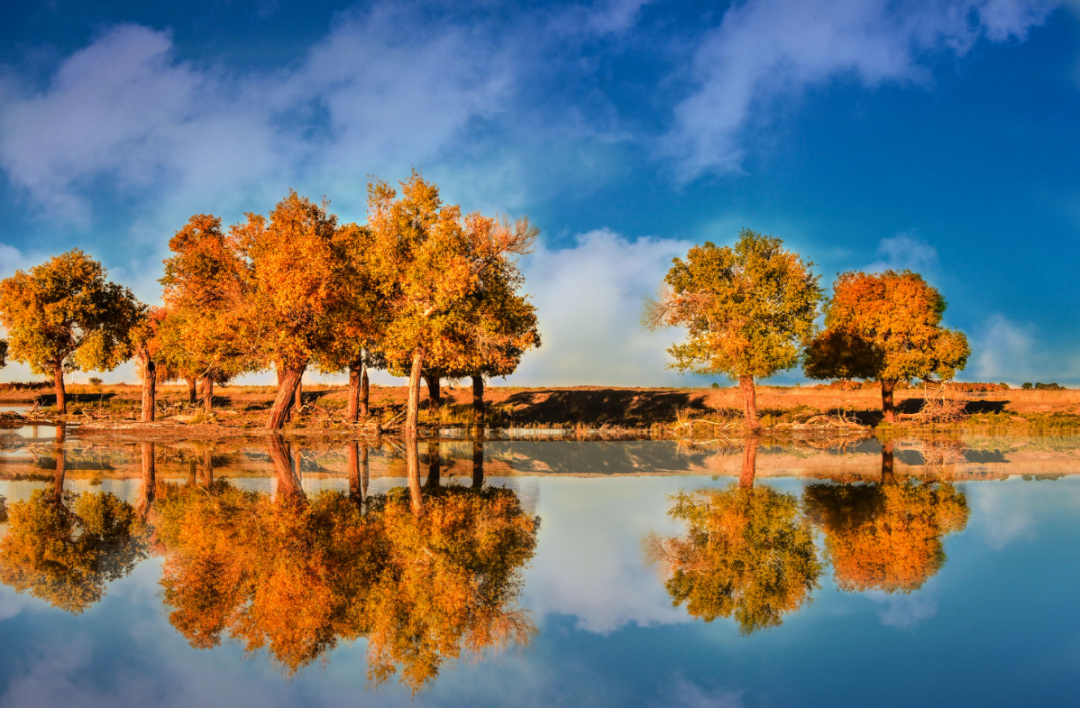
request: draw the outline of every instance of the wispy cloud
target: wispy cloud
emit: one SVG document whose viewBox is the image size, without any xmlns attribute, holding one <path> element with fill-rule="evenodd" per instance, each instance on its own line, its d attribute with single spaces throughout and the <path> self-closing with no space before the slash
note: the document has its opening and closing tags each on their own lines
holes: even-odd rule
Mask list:
<svg viewBox="0 0 1080 708">
<path fill-rule="evenodd" d="M 1023 41 L 1032 27 L 1042 24 L 1058 3 L 1046 0 L 962 0 L 954 3 L 931 0 L 898 3 L 882 0 L 753 0 L 730 7 L 719 25 L 703 37 L 693 57 L 692 82 L 695 90 L 675 107 L 673 124 L 661 151 L 676 161 L 680 178 L 691 181 L 706 172 L 734 172 L 741 171 L 749 135 L 781 102 L 800 97 L 807 89 L 838 81 L 853 81 L 872 88 L 887 82 L 918 83 L 929 80 L 928 61 L 943 52 L 963 57 L 981 37 L 994 42 Z"/>
<path fill-rule="evenodd" d="M 879 258 L 866 267 L 867 272 L 875 273 L 887 270 L 911 270 L 924 275 L 935 270 L 938 264 L 938 254 L 935 248 L 912 234 L 902 233 L 893 237 L 885 238 L 880 241 L 877 251 Z"/>
</svg>

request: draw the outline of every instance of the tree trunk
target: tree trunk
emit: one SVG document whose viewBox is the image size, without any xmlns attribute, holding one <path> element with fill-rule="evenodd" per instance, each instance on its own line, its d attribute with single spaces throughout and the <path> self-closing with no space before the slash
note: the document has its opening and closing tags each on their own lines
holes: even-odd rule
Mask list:
<svg viewBox="0 0 1080 708">
<path fill-rule="evenodd" d="M 362 364 L 352 363 L 349 368 L 349 384 L 346 417 L 347 421 L 352 422 L 357 422 L 359 417 L 360 409 L 361 385 L 361 380 L 362 376 L 361 372 Z"/>
<path fill-rule="evenodd" d="M 299 385 L 305 367 L 289 368 L 283 372 L 283 378 L 273 405 L 271 408 L 267 428 L 273 430 L 279 430 L 288 418 L 291 408 L 294 404 L 296 391 Z"/>
<path fill-rule="evenodd" d="M 186 378 L 185 380 L 188 386 L 188 404 L 194 404 L 197 402 L 197 383 L 195 378 Z"/>
<path fill-rule="evenodd" d="M 278 483 L 278 493 L 286 497 L 293 497 L 302 499 L 304 495 L 299 479 L 293 469 L 290 447 L 279 435 L 271 435 L 269 443 L 271 456 L 274 466 Z"/>
<path fill-rule="evenodd" d="M 894 441 L 887 441 L 883 443 L 882 452 L 881 475 L 882 479 L 882 483 L 890 483 L 895 482 L 894 469 Z"/>
<path fill-rule="evenodd" d="M 418 433 L 418 413 L 420 380 L 423 361 L 423 351 L 418 351 L 413 354 L 410 375 L 406 419 L 403 433 L 405 437 L 415 440 Z"/>
<path fill-rule="evenodd" d="M 744 410 L 747 423 L 750 428 L 755 430 L 759 427 L 758 423 L 756 403 L 756 391 L 753 378 L 752 376 L 739 376 L 739 385 L 744 397 Z"/>
<path fill-rule="evenodd" d="M 472 402 L 474 427 L 478 429 L 481 435 L 485 425 L 484 385 L 483 379 L 481 375 L 474 375 L 472 378 L 472 388 L 473 398 Z"/>
<path fill-rule="evenodd" d="M 894 391 L 896 384 L 895 380 L 886 381 L 881 381 L 882 399 L 882 409 L 885 422 L 895 423 L 896 419 L 894 397 Z"/>
<path fill-rule="evenodd" d="M 429 400 L 429 410 L 433 411 L 441 406 L 441 398 L 440 377 L 435 374 L 430 374 L 425 377 L 427 384 Z"/>
<path fill-rule="evenodd" d="M 153 422 L 155 418 L 156 396 L 156 366 L 151 356 L 143 354 L 143 373 L 141 411 L 141 422 Z"/>
<path fill-rule="evenodd" d="M 440 446 L 438 442 L 429 441 L 427 444 L 428 462 L 428 474 L 423 487 L 429 489 L 438 487 L 440 483 Z"/>
<path fill-rule="evenodd" d="M 278 392 L 280 395 L 281 388 L 285 378 L 285 371 L 279 363 L 275 362 L 275 370 L 278 388 Z M 290 410 L 286 412 L 284 422 L 288 422 L 291 418 L 291 406 Z"/>
<path fill-rule="evenodd" d="M 66 414 L 66 394 L 63 376 L 63 368 L 61 363 L 54 366 L 54 381 L 56 400 L 56 409 L 59 414 Z"/>
<path fill-rule="evenodd" d="M 62 503 L 63 497 L 63 489 L 66 471 L 65 436 L 65 430 L 64 426 L 57 426 L 55 433 L 55 445 L 56 457 L 53 492 L 56 503 Z"/>
<path fill-rule="evenodd" d="M 746 439 L 744 447 L 744 452 L 741 472 L 739 482 L 740 488 L 752 488 L 756 474 L 756 457 L 760 441 L 759 436 L 753 435 Z"/>
<path fill-rule="evenodd" d="M 418 444 L 415 435 L 407 436 L 405 441 L 407 468 L 407 476 L 410 493 L 412 513 L 418 516 L 422 514 L 423 510 L 422 494 L 420 482 Z"/>
<path fill-rule="evenodd" d="M 366 419 L 369 415 L 369 400 L 370 386 L 368 370 L 366 363 L 363 363 L 361 373 L 360 398 L 360 415 Z"/>
<path fill-rule="evenodd" d="M 208 413 L 212 412 L 213 388 L 214 385 L 213 378 L 209 375 L 203 377 L 203 382 L 202 389 L 204 410 Z"/>
<path fill-rule="evenodd" d="M 142 494 L 138 507 L 140 514 L 144 517 L 149 516 L 155 497 L 155 444 L 150 442 L 140 442 L 141 454 Z"/>
<path fill-rule="evenodd" d="M 303 404 L 302 398 L 303 394 L 302 377 L 298 380 L 295 393 L 294 409 L 299 417 Z"/>
<path fill-rule="evenodd" d="M 473 443 L 472 460 L 472 488 L 482 488 L 484 480 L 484 446 L 482 441 L 474 439 Z"/>
</svg>

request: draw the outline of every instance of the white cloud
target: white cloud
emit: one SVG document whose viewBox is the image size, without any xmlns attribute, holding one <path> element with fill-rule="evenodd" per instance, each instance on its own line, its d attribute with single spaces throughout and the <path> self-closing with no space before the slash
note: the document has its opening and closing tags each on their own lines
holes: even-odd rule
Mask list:
<svg viewBox="0 0 1080 708">
<path fill-rule="evenodd" d="M 675 256 L 684 256 L 692 243 L 671 239 L 643 238 L 633 242 L 605 228 L 578 236 L 573 247 L 554 250 L 542 245 L 522 263 L 528 292 L 533 293 L 541 330 L 542 347 L 524 356 L 520 369 L 508 380 L 521 385 L 543 384 L 648 385 L 677 384 L 691 385 L 695 382 L 666 369 L 671 357 L 664 350 L 684 335 L 680 330 L 649 332 L 639 322 L 645 298 L 655 293 Z"/>
<path fill-rule="evenodd" d="M 891 594 L 880 591 L 868 591 L 862 595 L 881 606 L 878 613 L 882 625 L 895 627 L 896 629 L 905 630 L 927 621 L 937 615 L 938 605 L 937 593 L 931 590 L 924 589 L 910 594 Z"/>
<path fill-rule="evenodd" d="M 662 150 L 677 161 L 680 178 L 690 181 L 705 172 L 736 172 L 741 170 L 747 135 L 754 123 L 766 120 L 768 110 L 784 99 L 796 98 L 808 89 L 839 80 L 855 81 L 872 88 L 886 82 L 921 82 L 927 80 L 926 57 L 945 51 L 962 57 L 982 36 L 991 41 L 1023 41 L 1031 28 L 1042 23 L 1058 3 L 1046 0 L 962 0 L 950 3 L 931 0 L 897 3 L 886 0 L 753 0 L 730 7 L 719 26 L 707 33 L 694 54 L 692 78 L 696 90 L 675 107 L 674 122 Z"/>
<path fill-rule="evenodd" d="M 1045 363 L 1036 353 L 1035 332 L 1033 326 L 1013 322 L 1001 314 L 993 314 L 974 338 L 973 347 L 975 357 L 969 369 L 979 380 L 1016 382 L 1040 374 L 1044 376 L 1049 372 L 1040 365 Z"/>
<path fill-rule="evenodd" d="M 935 270 L 938 263 L 938 255 L 936 249 L 910 233 L 901 233 L 893 237 L 881 239 L 877 251 L 879 259 L 866 267 L 867 271 L 873 273 L 889 270 L 910 270 L 923 274 Z"/>
</svg>

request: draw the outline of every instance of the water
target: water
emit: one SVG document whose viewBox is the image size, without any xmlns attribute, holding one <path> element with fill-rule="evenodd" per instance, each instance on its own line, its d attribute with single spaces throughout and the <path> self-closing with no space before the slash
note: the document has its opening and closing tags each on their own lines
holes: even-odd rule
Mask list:
<svg viewBox="0 0 1080 708">
<path fill-rule="evenodd" d="M 42 494 L 60 483 L 84 524 L 66 536 L 47 524 L 29 536 L 10 519 L 0 545 L 0 705 L 219 706 L 366 705 L 767 706 L 998 706 L 1075 704 L 1080 693 L 1080 564 L 1080 438 L 973 438 L 881 443 L 873 439 L 834 445 L 762 443 L 761 448 L 687 448 L 666 442 L 500 441 L 484 445 L 482 479 L 486 495 L 471 491 L 480 478 L 470 441 L 419 446 L 421 477 L 432 471 L 428 454 L 437 452 L 440 493 L 424 492 L 425 524 L 451 509 L 458 515 L 417 535 L 406 489 L 408 465 L 398 446 L 369 450 L 368 474 L 344 445 L 310 444 L 284 451 L 254 444 L 237 447 L 111 445 L 68 435 L 63 443 L 63 477 L 58 479 L 56 431 L 42 428 L 43 439 L 4 439 L 0 485 L 9 513 L 32 500 L 39 521 L 57 508 Z M 106 491 L 129 504 L 113 509 L 115 524 L 102 534 L 101 507 L 85 504 Z M 144 495 L 144 452 L 153 457 L 156 498 Z M 52 533 L 57 546 L 25 542 Z M 371 666 L 394 672 L 380 683 Z M 669 514 L 682 492 L 681 519 Z M 138 531 L 145 513 L 154 536 Z M 356 500 L 366 482 L 367 502 Z"/>
</svg>

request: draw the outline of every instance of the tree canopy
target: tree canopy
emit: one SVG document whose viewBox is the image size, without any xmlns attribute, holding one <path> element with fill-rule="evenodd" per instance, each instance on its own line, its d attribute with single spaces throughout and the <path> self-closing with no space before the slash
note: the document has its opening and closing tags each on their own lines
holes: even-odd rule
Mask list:
<svg viewBox="0 0 1080 708">
<path fill-rule="evenodd" d="M 34 373 L 54 376 L 58 411 L 66 412 L 63 373 L 80 370 L 111 370 L 133 355 L 129 334 L 144 308 L 134 297 L 129 289 L 106 280 L 106 270 L 79 249 L 73 249 L 27 271 L 18 270 L 12 277 L 0 281 L 0 321 L 7 329 L 10 356 L 15 360 L 29 365 Z"/>
<path fill-rule="evenodd" d="M 704 375 L 722 374 L 738 379 L 746 395 L 747 418 L 756 427 L 756 411 L 753 395 L 753 379 L 768 377 L 798 364 L 802 346 L 812 335 L 821 293 L 817 278 L 798 255 L 783 248 L 782 240 L 743 229 L 734 247 L 718 247 L 710 242 L 691 248 L 685 259 L 676 258 L 666 276 L 658 299 L 647 302 L 644 320 L 649 327 L 685 327 L 688 335 L 686 343 L 674 345 L 667 350 L 675 359 L 672 368 Z"/>
</svg>

